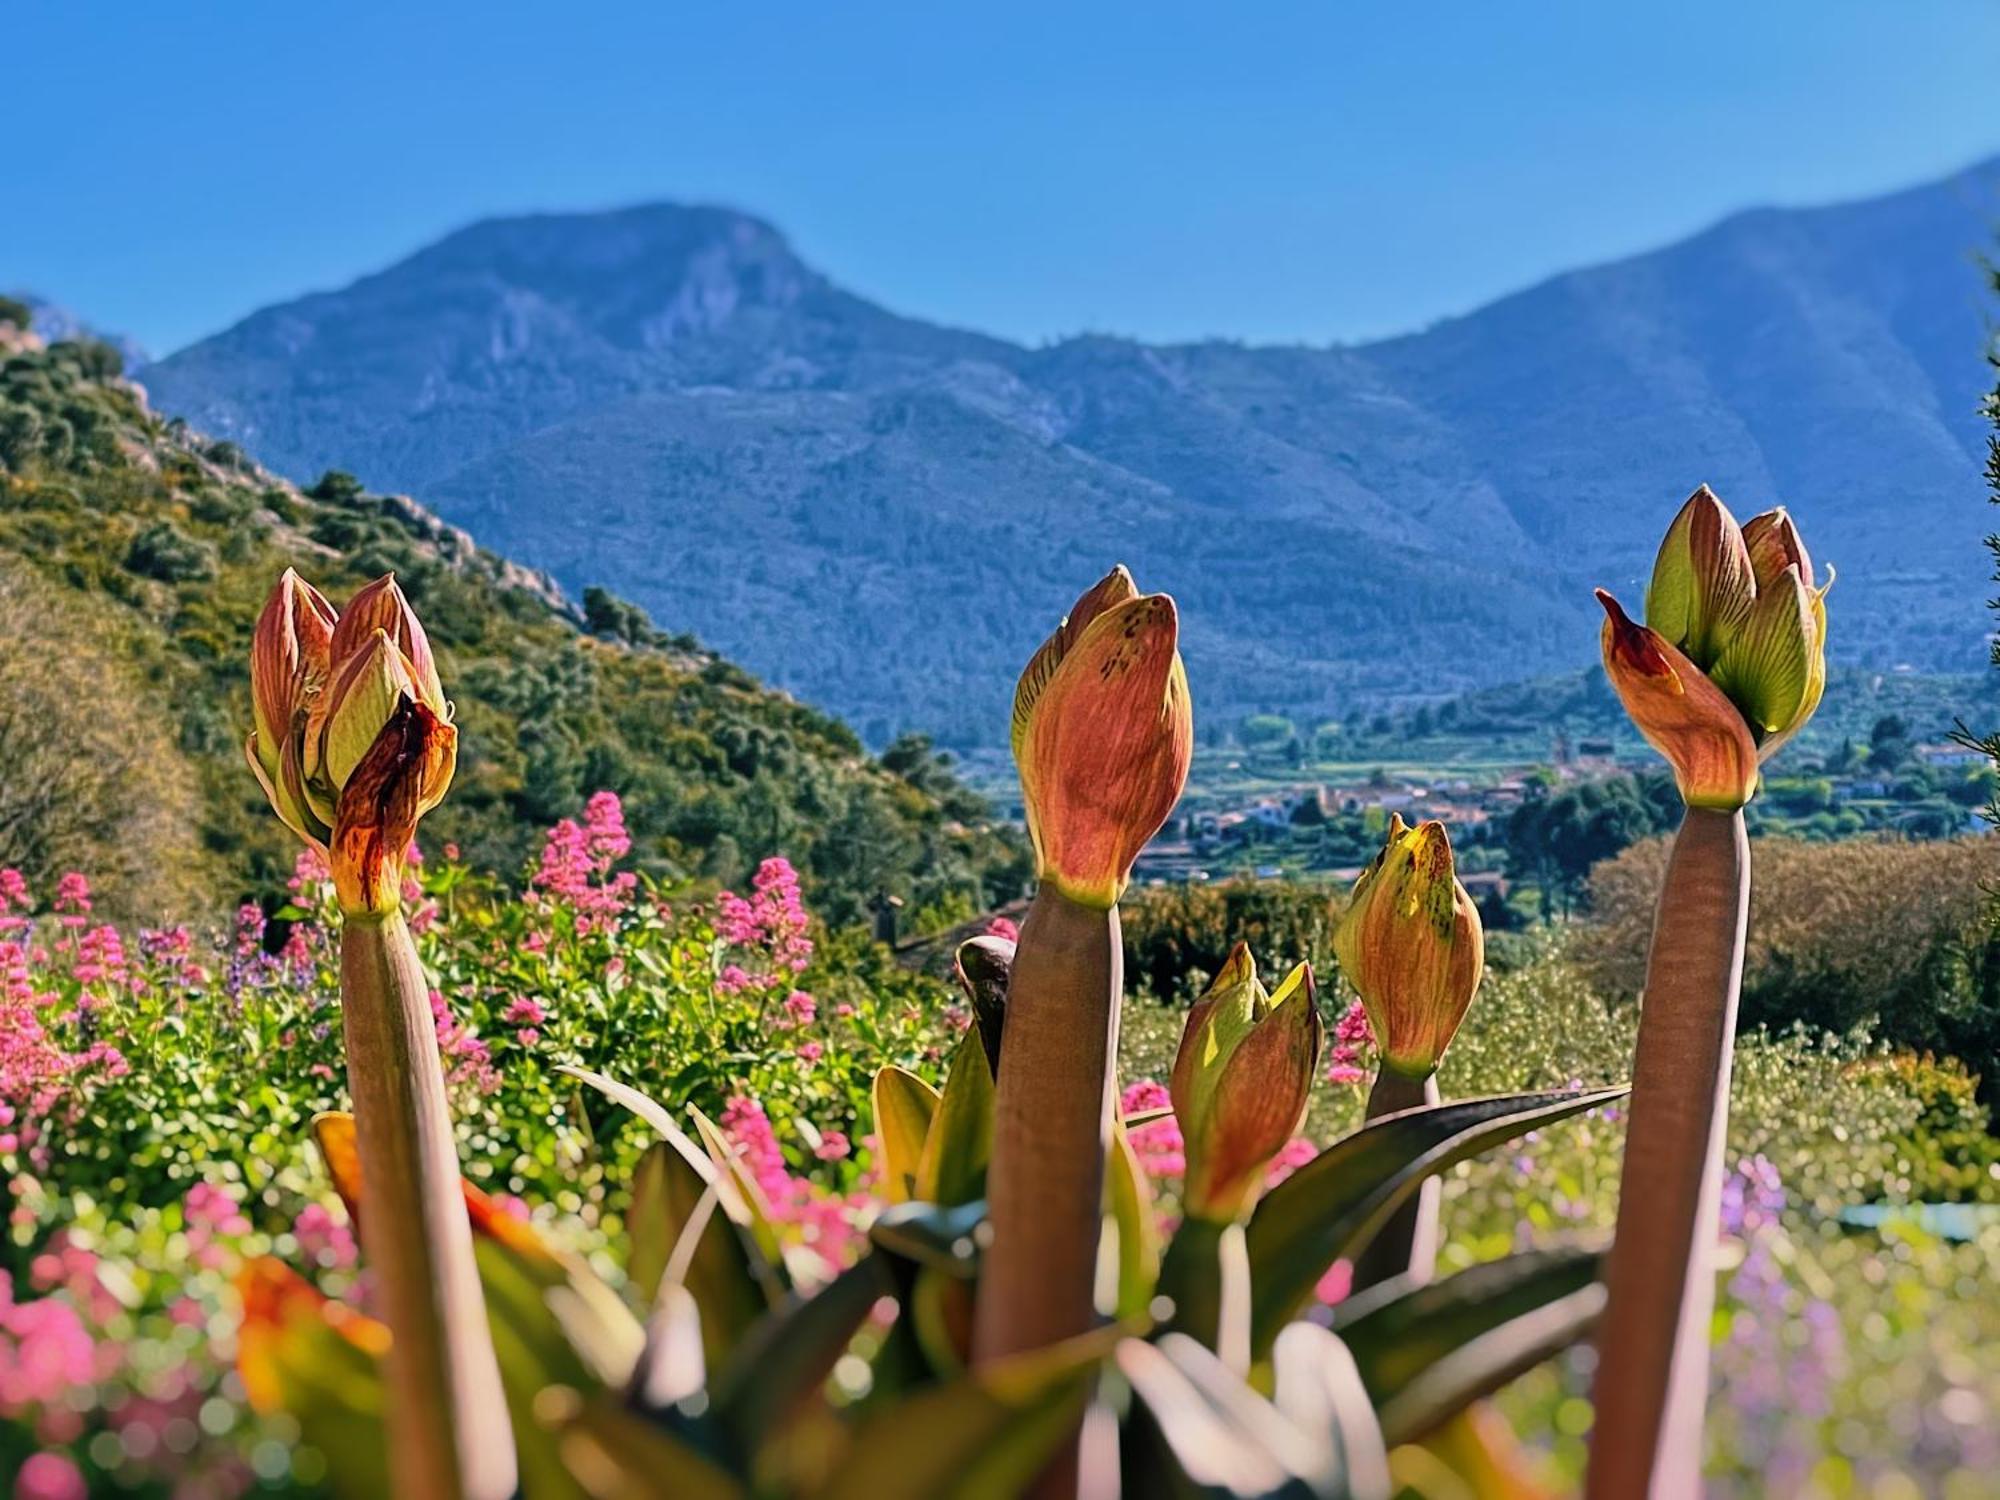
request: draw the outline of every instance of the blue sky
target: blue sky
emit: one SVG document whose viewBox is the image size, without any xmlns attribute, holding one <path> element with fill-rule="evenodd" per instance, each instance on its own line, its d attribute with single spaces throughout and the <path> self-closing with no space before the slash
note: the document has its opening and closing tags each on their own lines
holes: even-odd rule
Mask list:
<svg viewBox="0 0 2000 1500">
<path fill-rule="evenodd" d="M 342 284 L 484 214 L 674 199 L 726 202 L 772 218 L 822 270 L 897 309 L 1032 341 L 1092 330 L 1156 338 L 1355 339 L 1414 327 L 1565 268 L 1664 243 L 1739 207 L 1861 196 L 1941 175 L 2000 149 L 2000 7 L 1967 0 L 1632 3 L 1231 4 L 830 4 L 416 3 L 142 5 L 111 0 L 15 0 L 7 7 L 9 160 L 0 200 L 0 286 L 35 289 L 164 353 L 274 300 Z"/>
</svg>

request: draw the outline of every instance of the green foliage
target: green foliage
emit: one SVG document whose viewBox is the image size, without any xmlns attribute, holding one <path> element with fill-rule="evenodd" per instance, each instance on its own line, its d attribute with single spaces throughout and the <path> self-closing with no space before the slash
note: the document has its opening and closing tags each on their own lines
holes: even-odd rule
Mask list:
<svg viewBox="0 0 2000 1500">
<path fill-rule="evenodd" d="M 199 787 L 200 809 L 184 870 L 219 913 L 244 890 L 272 888 L 288 868 L 291 851 L 243 773 L 249 632 L 264 596 L 284 566 L 295 565 L 338 601 L 377 573 L 394 571 L 428 626 L 461 727 L 458 785 L 426 828 L 484 870 L 513 870 L 531 849 L 533 831 L 602 786 L 623 795 L 644 870 L 661 877 L 738 881 L 781 848 L 797 859 L 822 912 L 835 923 L 862 920 L 881 898 L 898 897 L 910 915 L 943 921 L 1016 894 L 1027 870 L 1021 845 L 931 757 L 909 764 L 914 779 L 868 757 L 847 728 L 682 642 L 667 642 L 622 612 L 610 639 L 593 638 L 535 577 L 484 552 L 407 501 L 371 497 L 353 476 L 332 472 L 304 493 L 249 472 L 240 452 L 156 419 L 88 343 L 0 357 L 0 553 L 47 584 L 50 616 L 128 664 L 141 708 L 173 744 L 174 773 Z M 111 852 L 73 856 L 83 869 L 108 866 Z"/>
</svg>

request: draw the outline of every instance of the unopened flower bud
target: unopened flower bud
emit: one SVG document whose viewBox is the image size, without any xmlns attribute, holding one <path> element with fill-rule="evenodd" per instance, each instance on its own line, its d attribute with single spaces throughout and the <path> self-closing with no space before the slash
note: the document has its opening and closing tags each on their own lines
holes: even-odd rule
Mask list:
<svg viewBox="0 0 2000 1500">
<path fill-rule="evenodd" d="M 1166 819 L 1182 792 L 1192 755 L 1193 731 L 1187 680 L 1178 650 L 1177 613 L 1168 595 L 1141 595 L 1122 566 L 1085 593 L 1029 663 L 1017 687 L 1011 733 L 1039 878 L 1076 903 L 1104 910 L 1118 902 L 1138 853 Z"/>
<path fill-rule="evenodd" d="M 970 1003 L 972 1012 L 991 1071 L 997 1080 L 1010 974 L 1016 951 L 1015 941 L 988 933 L 964 941 L 955 952 L 954 972 Z"/>
<path fill-rule="evenodd" d="M 418 817 L 440 801 L 455 767 L 456 738 L 426 633 L 391 576 L 368 585 L 337 615 L 323 597 L 288 569 L 265 605 L 252 643 L 252 686 L 256 726 L 246 746 L 249 763 L 282 822 L 331 858 L 343 906 L 352 914 L 380 914 L 394 908 L 404 852 Z M 398 827 L 406 830 L 392 848 L 385 842 Z"/>
<path fill-rule="evenodd" d="M 1730 512 L 1706 486 L 1700 487 L 1684 505 L 1660 546 L 1646 600 L 1647 621 L 1661 636 L 1704 666 L 1713 661 L 1750 614 L 1756 587 L 1751 560 L 1742 532 Z"/>
<path fill-rule="evenodd" d="M 1758 516 L 1742 528 L 1705 486 L 1682 509 L 1663 544 L 1647 597 L 1647 624 L 1635 624 L 1606 592 L 1597 593 L 1609 616 L 1602 635 L 1606 670 L 1640 732 L 1668 759 L 1688 805 L 1723 810 L 1739 808 L 1755 793 L 1759 764 L 1802 727 L 1816 709 L 1825 687 L 1826 584 L 1815 583 L 1812 561 L 1793 522 L 1781 508 Z"/>
<path fill-rule="evenodd" d="M 1303 1121 L 1316 1074 L 1323 1033 L 1310 966 L 1300 963 L 1273 995 L 1260 982 L 1248 947 L 1238 942 L 1204 995 L 1190 1009 L 1169 1086 L 1188 1161 L 1183 1202 L 1189 1216 L 1228 1223 L 1246 1216 L 1255 1203 L 1269 1162 L 1293 1138 Z"/>
<path fill-rule="evenodd" d="M 1385 1066 L 1402 1075 L 1422 1080 L 1434 1071 L 1468 1010 L 1483 975 L 1483 930 L 1476 907 L 1457 877 L 1449 837 L 1442 823 L 1432 820 L 1411 828 L 1393 814 L 1382 851 L 1356 881 L 1334 933 L 1333 944 L 1343 973 L 1362 999 Z"/>
</svg>

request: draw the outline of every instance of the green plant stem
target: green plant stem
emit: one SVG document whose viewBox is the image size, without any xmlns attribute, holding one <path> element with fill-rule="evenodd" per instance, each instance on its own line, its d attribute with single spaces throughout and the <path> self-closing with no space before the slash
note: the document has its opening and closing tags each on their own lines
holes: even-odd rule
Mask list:
<svg viewBox="0 0 2000 1500">
<path fill-rule="evenodd" d="M 1616 1236 L 1607 1267 L 1608 1301 L 1598 1334 L 1594 1424 L 1586 1485 L 1587 1500 L 1690 1500 L 1699 1493 L 1716 1241 L 1733 1046 L 1749 900 L 1749 854 L 1743 814 L 1690 808 L 1677 835 L 1661 893 L 1649 958 L 1635 1058 Z"/>
<path fill-rule="evenodd" d="M 995 1108 L 995 1135 L 987 1189 L 993 1239 L 984 1256 L 976 1307 L 973 1351 L 976 1365 L 1039 1348 L 1088 1330 L 1096 1321 L 1094 1297 L 1103 1208 L 1103 1180 L 1115 1105 L 1112 1086 L 1122 985 L 1122 956 L 1118 913 L 1080 907 L 1044 884 L 1023 925 L 1011 973 Z M 1074 1491 L 1074 1444 L 1038 1494 L 1065 1494 Z"/>
<path fill-rule="evenodd" d="M 516 1464 L 509 1420 L 474 1257 L 429 993 L 410 932 L 399 914 L 376 920 L 349 916 L 341 938 L 343 1029 L 363 1180 L 362 1247 L 393 1342 L 387 1361 L 389 1451 L 394 1494 L 435 1500 L 507 1500 L 516 1487 Z"/>
<path fill-rule="evenodd" d="M 1356 1291 L 1406 1273 L 1427 1282 L 1434 1273 L 1438 1242 L 1442 1184 L 1436 1176 L 1426 1178 L 1416 1194 L 1405 1202 L 1355 1258 L 1351 1290 Z M 1379 1070 L 1366 1103 L 1365 1118 L 1371 1121 L 1409 1109 L 1440 1103 L 1441 1097 L 1434 1074 L 1420 1080 L 1412 1079 L 1384 1067 Z"/>
<path fill-rule="evenodd" d="M 1163 1256 L 1156 1290 L 1173 1302 L 1172 1327 L 1212 1349 L 1232 1371 L 1247 1376 L 1250 1365 L 1250 1273 L 1245 1232 L 1241 1223 L 1189 1217 L 1180 1224 Z"/>
</svg>

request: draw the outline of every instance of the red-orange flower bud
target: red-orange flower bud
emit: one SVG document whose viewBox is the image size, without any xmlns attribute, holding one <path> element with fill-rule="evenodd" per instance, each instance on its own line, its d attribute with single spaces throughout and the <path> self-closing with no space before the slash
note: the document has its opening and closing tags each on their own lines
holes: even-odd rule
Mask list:
<svg viewBox="0 0 2000 1500">
<path fill-rule="evenodd" d="M 1103 909 L 1115 904 L 1129 880 L 1132 862 L 1171 812 L 1185 784 L 1193 747 L 1191 707 L 1178 645 L 1178 615 L 1168 595 L 1141 595 L 1122 566 L 1088 590 L 1031 660 L 1017 687 L 1011 734 L 1039 878 L 1078 904 Z"/>
<path fill-rule="evenodd" d="M 1190 1010 L 1172 1072 L 1170 1090 L 1188 1161 L 1182 1200 L 1189 1216 L 1220 1222 L 1240 1220 L 1255 1206 L 1269 1161 L 1293 1138 L 1304 1120 L 1324 1035 L 1311 968 L 1300 963 L 1273 995 L 1263 988 L 1247 945 L 1237 943 L 1206 992 Z"/>
</svg>

